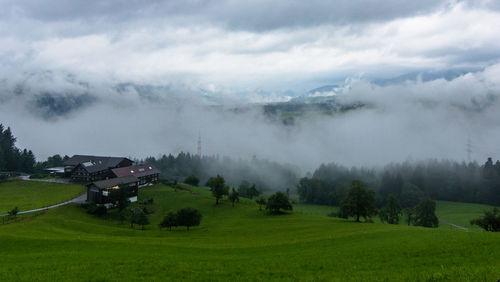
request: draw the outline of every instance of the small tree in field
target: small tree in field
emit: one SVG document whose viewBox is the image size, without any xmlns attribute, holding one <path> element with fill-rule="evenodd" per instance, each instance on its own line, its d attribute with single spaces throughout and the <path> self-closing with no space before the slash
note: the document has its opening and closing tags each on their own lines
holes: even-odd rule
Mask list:
<svg viewBox="0 0 500 282">
<path fill-rule="evenodd" d="M 236 201 L 237 203 L 239 200 L 239 193 L 233 188 L 232 188 L 230 193 L 229 194 L 229 199 L 232 203 L 233 208 Z"/>
<path fill-rule="evenodd" d="M 263 210 L 262 209 L 262 206 L 266 205 L 267 203 L 266 199 L 262 196 L 260 196 L 256 201 L 256 202 L 259 206 L 259 211 Z"/>
<path fill-rule="evenodd" d="M 143 212 L 138 214 L 136 223 L 140 225 L 141 225 L 141 229 L 144 230 L 144 226 L 150 224 L 149 220 L 146 214 L 146 213 Z"/>
<path fill-rule="evenodd" d="M 438 219 L 436 215 L 435 214 L 435 209 L 436 205 L 435 201 L 434 201 L 429 198 L 423 198 L 417 206 L 416 205 L 415 212 L 415 225 L 419 226 L 430 227 L 438 227 Z"/>
<path fill-rule="evenodd" d="M 372 190 L 365 189 L 363 182 L 357 180 L 353 180 L 346 196 L 342 201 L 340 207 L 340 213 L 343 217 L 347 218 L 352 216 L 356 218 L 356 222 L 359 222 L 360 217 L 368 218 L 377 213 L 375 206 L 375 192 Z"/>
<path fill-rule="evenodd" d="M 500 210 L 496 206 L 493 210 L 484 212 L 484 216 L 472 220 L 469 222 L 473 225 L 476 225 L 482 228 L 487 231 L 498 232 L 500 232 Z"/>
<path fill-rule="evenodd" d="M 165 227 L 169 228 L 170 232 L 172 227 L 176 227 L 178 225 L 177 222 L 177 214 L 172 212 L 169 212 L 164 218 L 160 224 L 160 228 Z"/>
<path fill-rule="evenodd" d="M 401 208 L 399 202 L 399 201 L 396 197 L 391 194 L 390 194 L 387 199 L 386 204 L 382 209 L 379 214 L 380 218 L 382 222 L 386 222 L 390 224 L 398 224 L 399 222 L 399 218 L 401 214 Z"/>
<path fill-rule="evenodd" d="M 197 210 L 192 208 L 184 208 L 180 210 L 179 210 L 176 215 L 177 219 L 177 225 L 182 226 L 186 226 L 186 227 L 188 231 L 190 226 L 197 226 L 200 224 L 202 217 L 201 213 Z"/>
<path fill-rule="evenodd" d="M 271 196 L 267 201 L 266 209 L 275 214 L 280 212 L 280 209 L 287 210 L 292 210 L 292 206 L 286 194 L 285 194 L 281 192 L 277 192 Z"/>
<path fill-rule="evenodd" d="M 138 207 L 134 207 L 134 208 L 128 210 L 128 215 L 131 226 L 131 228 L 133 228 L 135 223 L 136 224 L 143 225 L 140 223 L 144 221 L 143 217 L 146 216 L 143 210 L 144 209 L 142 209 Z"/>
<path fill-rule="evenodd" d="M 184 183 L 194 186 L 198 186 L 198 185 L 200 181 L 200 179 L 196 176 L 194 174 L 190 174 L 192 175 L 187 176 L 184 181 Z"/>
<path fill-rule="evenodd" d="M 225 181 L 223 177 L 219 175 L 215 177 L 209 178 L 206 183 L 206 186 L 210 187 L 210 189 L 213 195 L 216 199 L 216 205 L 218 205 L 220 200 L 224 195 L 228 195 L 229 190 L 227 186 L 225 185 Z"/>
</svg>

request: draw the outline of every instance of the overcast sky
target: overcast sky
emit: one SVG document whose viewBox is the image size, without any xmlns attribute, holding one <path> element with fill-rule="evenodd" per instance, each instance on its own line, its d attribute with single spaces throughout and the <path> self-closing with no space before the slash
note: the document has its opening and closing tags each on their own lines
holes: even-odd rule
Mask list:
<svg viewBox="0 0 500 282">
<path fill-rule="evenodd" d="M 264 1 L 200 0 L 162 1 L 0 0 L 0 123 L 12 127 L 21 148 L 31 148 L 41 160 L 52 154 L 99 154 L 141 157 L 195 150 L 198 133 L 202 133 L 204 153 L 248 157 L 255 155 L 311 169 L 323 162 L 335 161 L 348 165 L 382 164 L 409 159 L 444 158 L 464 161 L 467 147 L 472 147 L 472 159 L 482 162 L 489 156 L 499 158 L 500 120 L 500 1 L 462 1 L 414 0 Z M 334 116 L 316 116 L 300 120 L 293 128 L 271 122 L 257 110 L 238 114 L 215 110 L 202 102 L 206 100 L 245 103 L 284 99 L 291 89 L 297 96 L 315 87 L 349 81 L 346 92 L 353 100 L 368 103 L 373 107 Z M 448 70 L 472 71 L 452 80 L 412 81 L 379 85 L 372 83 L 375 79 L 388 79 L 409 73 Z M 116 88 L 117 82 L 158 85 L 154 90 L 158 97 L 146 97 L 131 87 Z M 201 100 L 200 92 L 218 94 Z"/>
<path fill-rule="evenodd" d="M 260 89 L 281 92 L 286 90 L 303 91 L 350 77 L 387 78 L 415 71 L 454 69 L 480 69 L 497 62 L 500 55 L 500 1 L 385 0 L 292 1 L 238 1 L 234 0 L 130 1 L 106 0 L 99 1 L 67 0 L 0 0 L 0 59 L 3 74 L 47 70 L 63 70 L 79 75 L 145 83 L 182 83 L 233 90 Z"/>
</svg>

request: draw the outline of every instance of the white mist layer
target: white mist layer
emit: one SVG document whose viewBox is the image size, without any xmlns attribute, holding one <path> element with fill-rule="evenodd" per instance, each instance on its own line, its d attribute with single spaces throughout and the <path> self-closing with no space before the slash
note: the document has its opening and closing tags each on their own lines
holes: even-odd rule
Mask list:
<svg viewBox="0 0 500 282">
<path fill-rule="evenodd" d="M 482 163 L 489 156 L 496 157 L 500 155 L 498 144 L 500 137 L 500 65 L 494 65 L 478 73 L 470 73 L 450 81 L 408 82 L 396 85 L 377 86 L 361 80 L 354 83 L 347 95 L 354 101 L 361 101 L 370 106 L 334 116 L 314 115 L 296 119 L 294 126 L 286 126 L 278 122 L 271 122 L 258 107 L 238 113 L 219 107 L 210 106 L 194 93 L 173 88 L 163 91 L 158 99 L 146 99 L 130 89 L 119 94 L 104 82 L 88 87 L 78 87 L 55 80 L 43 85 L 31 84 L 23 94 L 17 95 L 5 90 L 15 84 L 3 83 L 4 90 L 0 96 L 0 123 L 11 127 L 18 140 L 17 146 L 31 148 L 40 160 L 54 154 L 88 154 L 139 157 L 155 156 L 182 151 L 196 153 L 198 133 L 202 134 L 202 154 L 216 154 L 245 158 L 258 157 L 280 162 L 292 163 L 306 170 L 312 170 L 321 163 L 336 162 L 346 165 L 376 165 L 411 159 L 444 158 L 461 161 L 467 159 L 466 150 L 469 142 L 472 150 L 471 158 Z M 97 97 L 97 102 L 62 117 L 44 119 L 30 106 L 36 92 L 51 91 L 59 93 L 88 93 Z"/>
</svg>

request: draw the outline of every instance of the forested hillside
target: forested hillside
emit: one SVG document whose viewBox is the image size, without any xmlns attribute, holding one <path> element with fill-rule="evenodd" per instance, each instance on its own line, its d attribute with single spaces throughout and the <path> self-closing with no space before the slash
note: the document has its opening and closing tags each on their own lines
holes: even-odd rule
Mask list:
<svg viewBox="0 0 500 282">
<path fill-rule="evenodd" d="M 388 165 L 382 169 L 371 169 L 354 167 L 350 169 L 334 163 L 320 166 L 310 178 L 301 178 L 297 190 L 302 200 L 309 203 L 337 205 L 346 193 L 349 183 L 353 180 L 362 180 L 369 187 L 377 191 L 377 203 L 382 205 L 389 194 L 393 194 L 400 199 L 402 205 L 406 207 L 413 206 L 421 197 L 426 196 L 436 200 L 467 202 L 500 205 L 500 161 L 494 162 L 490 157 L 483 166 L 474 162 L 466 163 L 461 163 L 445 160 L 432 160 L 416 162 L 408 162 Z"/>
</svg>

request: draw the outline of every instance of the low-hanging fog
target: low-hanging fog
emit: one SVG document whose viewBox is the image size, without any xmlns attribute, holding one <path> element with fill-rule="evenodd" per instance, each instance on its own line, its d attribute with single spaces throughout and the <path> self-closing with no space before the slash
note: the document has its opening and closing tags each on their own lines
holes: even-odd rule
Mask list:
<svg viewBox="0 0 500 282">
<path fill-rule="evenodd" d="M 121 84 L 103 79 L 84 80 L 66 73 L 47 72 L 10 78 L 0 82 L 0 119 L 4 125 L 12 127 L 19 147 L 32 149 L 40 160 L 52 154 L 69 154 L 123 155 L 139 158 L 183 151 L 196 153 L 199 134 L 202 141 L 202 155 L 218 154 L 244 158 L 257 157 L 295 165 L 305 170 L 314 170 L 320 163 L 335 162 L 345 165 L 380 165 L 396 161 L 444 158 L 460 161 L 467 160 L 467 147 L 471 149 L 471 159 L 482 162 L 489 156 L 499 156 L 500 124 L 498 117 L 500 110 L 500 63 L 478 72 L 467 73 L 452 80 L 438 79 L 427 81 L 415 80 L 380 86 L 363 79 L 349 81 L 340 94 L 344 99 L 363 103 L 364 107 L 332 115 L 312 113 L 296 118 L 292 126 L 264 115 L 261 105 L 216 94 L 202 94 L 196 89 L 181 85 L 138 86 L 133 84 Z"/>
</svg>

